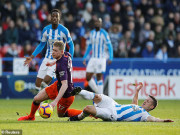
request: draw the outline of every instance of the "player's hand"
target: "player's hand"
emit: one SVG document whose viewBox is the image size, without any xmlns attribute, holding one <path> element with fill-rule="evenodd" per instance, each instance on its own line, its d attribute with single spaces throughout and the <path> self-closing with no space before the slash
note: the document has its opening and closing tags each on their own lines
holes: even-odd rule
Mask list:
<svg viewBox="0 0 180 135">
<path fill-rule="evenodd" d="M 55 101 L 51 102 L 50 104 L 53 108 L 54 109 L 57 104 Z"/>
<path fill-rule="evenodd" d="M 132 85 L 137 86 L 136 91 L 139 92 L 143 86 L 142 82 L 137 83 L 139 84 L 134 84 Z"/>
<path fill-rule="evenodd" d="M 84 60 L 83 63 L 86 67 L 86 60 Z"/>
<path fill-rule="evenodd" d="M 108 60 L 108 65 L 109 65 L 113 62 L 111 60 Z"/>
<path fill-rule="evenodd" d="M 46 66 L 52 66 L 57 62 L 48 62 L 47 61 Z"/>
<path fill-rule="evenodd" d="M 165 120 L 163 121 L 165 122 L 175 122 L 173 120 L 167 119 Z"/>
<path fill-rule="evenodd" d="M 32 58 L 30 57 L 25 57 L 26 59 L 24 62 L 24 66 L 29 65 L 29 64 L 32 60 Z"/>
</svg>

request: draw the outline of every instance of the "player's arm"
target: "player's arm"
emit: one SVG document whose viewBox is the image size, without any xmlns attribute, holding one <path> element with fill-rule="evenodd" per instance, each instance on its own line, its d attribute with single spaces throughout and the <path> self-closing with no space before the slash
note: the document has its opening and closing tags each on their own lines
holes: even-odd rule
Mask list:
<svg viewBox="0 0 180 135">
<path fill-rule="evenodd" d="M 73 59 L 74 51 L 74 44 L 71 37 L 68 29 L 66 29 L 65 32 L 66 40 L 69 47 L 69 52 L 71 55 L 72 60 Z"/>
<path fill-rule="evenodd" d="M 108 64 L 112 64 L 111 63 L 113 59 L 113 50 L 112 45 L 110 39 L 110 38 L 107 32 L 104 33 L 104 34 L 106 42 L 107 48 L 108 46 L 109 55 L 109 59 Z"/>
<path fill-rule="evenodd" d="M 24 65 L 29 65 L 29 64 L 32 60 L 32 59 L 38 55 L 42 50 L 46 44 L 46 42 L 40 42 L 40 43 L 36 48 L 30 57 L 26 57 L 26 60 L 24 61 Z"/>
<path fill-rule="evenodd" d="M 135 94 L 132 101 L 132 104 L 138 105 L 138 94 L 141 89 L 143 86 L 142 82 L 141 84 L 140 82 L 137 86 L 136 91 L 135 89 Z"/>
<path fill-rule="evenodd" d="M 72 40 L 68 43 L 69 48 L 69 52 L 71 55 L 72 60 L 73 59 L 74 51 L 74 42 L 73 44 Z"/>
<path fill-rule="evenodd" d="M 58 102 L 63 96 L 68 87 L 68 83 L 67 80 L 63 80 L 62 82 L 61 80 L 62 85 L 57 96 L 54 101 L 50 104 L 53 108 L 56 106 Z"/>
<path fill-rule="evenodd" d="M 160 119 L 152 116 L 148 116 L 147 119 L 148 122 L 175 122 L 173 120 L 167 119 Z"/>
<path fill-rule="evenodd" d="M 86 58 L 92 49 L 92 44 L 89 44 L 83 57 L 83 64 L 86 65 Z"/>
<path fill-rule="evenodd" d="M 24 65 L 29 65 L 29 64 L 32 60 L 32 59 L 38 55 L 42 50 L 46 44 L 47 38 L 46 40 L 47 36 L 47 31 L 45 27 L 42 32 L 41 41 L 39 45 L 38 45 L 30 57 L 26 57 L 26 60 L 24 61 Z"/>
</svg>

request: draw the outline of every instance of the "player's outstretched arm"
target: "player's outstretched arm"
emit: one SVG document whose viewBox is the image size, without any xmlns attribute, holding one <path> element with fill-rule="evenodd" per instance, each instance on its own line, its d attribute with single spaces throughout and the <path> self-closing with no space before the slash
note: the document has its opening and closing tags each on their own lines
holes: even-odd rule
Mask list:
<svg viewBox="0 0 180 135">
<path fill-rule="evenodd" d="M 148 116 L 147 119 L 148 122 L 175 122 L 173 120 L 167 119 L 160 119 L 152 116 Z"/>
<path fill-rule="evenodd" d="M 52 66 L 56 64 L 56 61 L 52 61 L 54 62 L 48 62 L 47 61 L 46 66 Z"/>
<path fill-rule="evenodd" d="M 89 44 L 87 49 L 86 50 L 86 51 L 83 57 L 83 63 L 86 67 L 86 58 L 88 54 L 89 54 L 92 49 L 92 44 Z"/>
<path fill-rule="evenodd" d="M 30 57 L 24 57 L 27 59 L 24 61 L 24 65 L 29 65 L 29 64 L 32 60 L 32 59 L 38 55 L 42 50 L 46 44 L 46 42 L 40 42 L 40 43 L 36 48 Z"/>
<path fill-rule="evenodd" d="M 138 105 L 138 94 L 141 89 L 143 86 L 144 85 L 140 82 L 139 84 L 135 84 L 136 87 L 137 85 L 136 91 L 135 89 L 135 94 L 132 101 L 132 104 Z"/>
<path fill-rule="evenodd" d="M 61 83 L 62 85 L 57 96 L 54 101 L 50 104 L 53 108 L 57 105 L 58 101 L 61 99 L 68 87 L 68 83 L 67 80 L 65 80 L 61 81 Z"/>
</svg>

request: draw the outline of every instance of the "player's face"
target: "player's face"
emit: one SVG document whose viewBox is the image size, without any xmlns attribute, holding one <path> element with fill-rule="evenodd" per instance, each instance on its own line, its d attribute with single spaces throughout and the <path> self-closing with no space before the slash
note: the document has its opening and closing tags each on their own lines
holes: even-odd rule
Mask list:
<svg viewBox="0 0 180 135">
<path fill-rule="evenodd" d="M 51 23 L 54 24 L 58 24 L 60 20 L 60 16 L 58 12 L 53 12 L 51 15 Z"/>
<path fill-rule="evenodd" d="M 95 23 L 95 27 L 100 28 L 102 24 L 103 23 L 99 20 L 96 20 Z"/>
<path fill-rule="evenodd" d="M 60 56 L 61 58 L 61 50 L 59 50 L 59 48 L 55 46 L 54 45 L 52 54 L 53 58 L 58 59 Z"/>
<path fill-rule="evenodd" d="M 145 109 L 145 110 L 149 110 L 153 109 L 154 105 L 153 107 L 153 101 L 149 96 L 143 103 L 141 107 Z"/>
</svg>

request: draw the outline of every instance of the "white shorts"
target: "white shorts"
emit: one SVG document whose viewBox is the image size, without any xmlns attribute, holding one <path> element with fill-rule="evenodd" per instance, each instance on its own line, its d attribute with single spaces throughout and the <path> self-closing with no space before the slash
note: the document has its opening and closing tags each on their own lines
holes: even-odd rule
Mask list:
<svg viewBox="0 0 180 135">
<path fill-rule="evenodd" d="M 37 77 L 43 79 L 45 79 L 43 78 L 47 75 L 51 77 L 51 78 L 55 77 L 55 74 L 56 64 L 52 66 L 46 66 L 46 63 L 49 62 L 53 62 L 54 60 L 46 58 L 43 59 L 45 60 L 43 60 L 39 69 Z"/>
<path fill-rule="evenodd" d="M 103 119 L 105 121 L 115 121 L 117 120 L 117 116 L 115 108 L 115 105 L 119 103 L 116 102 L 111 98 L 103 94 L 100 94 L 101 98 L 102 96 L 102 101 L 97 104 L 94 104 L 94 105 L 96 109 L 96 117 Z"/>
<path fill-rule="evenodd" d="M 106 59 L 104 58 L 99 59 L 97 58 L 91 58 L 88 63 L 86 70 L 86 72 L 93 73 L 102 73 L 106 71 Z"/>
</svg>

